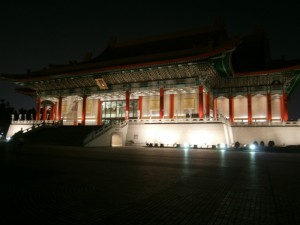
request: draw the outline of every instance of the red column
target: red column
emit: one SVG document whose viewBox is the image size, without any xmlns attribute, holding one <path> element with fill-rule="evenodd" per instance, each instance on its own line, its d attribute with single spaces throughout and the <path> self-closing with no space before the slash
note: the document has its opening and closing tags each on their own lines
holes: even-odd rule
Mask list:
<svg viewBox="0 0 300 225">
<path fill-rule="evenodd" d="M 288 121 L 288 102 L 287 95 L 284 91 L 283 97 L 284 96 L 283 98 L 284 102 L 283 101 L 284 105 L 284 118 L 283 116 L 284 120 L 284 121 Z"/>
<path fill-rule="evenodd" d="M 217 98 L 214 98 L 213 103 L 213 116 L 216 120 L 217 116 L 218 118 L 217 113 Z"/>
<path fill-rule="evenodd" d="M 162 119 L 164 115 L 164 89 L 162 88 L 160 88 L 160 119 Z"/>
<path fill-rule="evenodd" d="M 281 106 L 281 115 L 282 121 L 288 121 L 288 114 L 287 99 L 287 94 L 284 92 L 283 92 L 280 100 Z"/>
<path fill-rule="evenodd" d="M 82 109 L 82 125 L 85 125 L 86 115 L 86 102 L 87 96 L 85 95 L 83 96 Z"/>
<path fill-rule="evenodd" d="M 229 119 L 230 123 L 233 123 L 234 121 L 234 100 L 233 96 L 229 96 Z"/>
<path fill-rule="evenodd" d="M 62 110 L 62 98 L 63 97 L 59 96 L 58 109 L 58 120 L 61 120 L 62 118 L 62 114 L 61 116 Z"/>
<path fill-rule="evenodd" d="M 41 104 L 41 99 L 39 98 L 37 98 L 37 102 L 36 115 L 36 120 L 37 122 L 40 118 L 40 114 Z"/>
<path fill-rule="evenodd" d="M 55 102 L 53 108 L 53 120 L 57 120 L 57 102 Z"/>
<path fill-rule="evenodd" d="M 204 115 L 203 110 L 203 86 L 199 86 L 198 89 L 198 108 L 199 118 L 203 118 Z"/>
<path fill-rule="evenodd" d="M 98 99 L 98 108 L 97 115 L 98 113 L 97 118 L 97 125 L 100 126 L 101 125 L 102 115 L 102 104 L 100 99 Z"/>
<path fill-rule="evenodd" d="M 172 120 L 174 117 L 174 94 L 171 94 L 170 97 L 170 116 L 169 116 Z"/>
<path fill-rule="evenodd" d="M 54 105 L 52 105 L 50 111 L 50 118 L 48 119 L 53 120 L 54 109 Z"/>
<path fill-rule="evenodd" d="M 283 120 L 283 113 L 284 109 L 283 108 L 283 98 L 284 97 L 280 96 L 280 106 L 281 118 L 282 122 Z"/>
<path fill-rule="evenodd" d="M 41 120 L 46 121 L 47 117 L 46 119 L 47 115 L 47 106 L 44 106 L 43 111 L 43 119 Z"/>
<path fill-rule="evenodd" d="M 126 102 L 125 109 L 125 120 L 128 120 L 129 119 L 129 115 L 130 103 L 130 92 L 128 91 L 126 91 L 126 97 L 125 104 Z"/>
<path fill-rule="evenodd" d="M 208 91 L 206 94 L 206 116 L 209 117 L 210 117 L 210 104 L 209 106 L 210 102 L 210 94 Z"/>
<path fill-rule="evenodd" d="M 271 100 L 271 93 L 267 93 L 267 121 L 270 122 L 272 121 L 272 115 Z"/>
<path fill-rule="evenodd" d="M 142 103 L 143 97 L 141 96 L 139 96 L 138 103 L 138 109 L 140 113 L 140 117 L 137 119 L 142 119 Z"/>
<path fill-rule="evenodd" d="M 248 115 L 248 123 L 251 124 L 252 124 L 252 95 L 249 93 L 247 96 Z"/>
</svg>

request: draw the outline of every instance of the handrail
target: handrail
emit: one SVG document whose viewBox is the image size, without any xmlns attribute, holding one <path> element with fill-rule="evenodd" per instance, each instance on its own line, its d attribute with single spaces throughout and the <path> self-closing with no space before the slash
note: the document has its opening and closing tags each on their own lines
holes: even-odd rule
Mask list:
<svg viewBox="0 0 300 225">
<path fill-rule="evenodd" d="M 125 127 L 127 124 L 126 120 L 125 122 L 124 120 L 122 123 L 118 124 L 107 125 L 103 126 L 96 130 L 94 130 L 86 136 L 86 137 L 83 142 L 84 144 L 85 145 L 97 137 L 98 137 L 109 130 L 113 128 L 117 128 L 115 127 L 121 128 Z"/>
<path fill-rule="evenodd" d="M 41 123 L 53 124 L 62 123 L 62 120 L 44 120 L 46 121 L 42 120 L 13 120 L 12 119 L 11 124 L 23 125 L 34 124 L 43 124 Z"/>
<path fill-rule="evenodd" d="M 91 141 L 95 138 L 99 136 L 105 132 L 113 127 L 112 125 L 108 125 L 106 126 L 107 125 L 103 126 L 100 128 L 96 130 L 94 130 L 86 136 L 86 137 L 83 142 L 84 144 L 85 145 Z"/>
<path fill-rule="evenodd" d="M 123 121 L 119 124 L 113 124 L 114 127 L 117 127 L 122 128 L 126 126 L 128 124 L 127 121 Z"/>
<path fill-rule="evenodd" d="M 63 122 L 61 121 L 43 121 L 39 123 L 32 123 L 32 126 L 24 130 L 21 129 L 19 132 L 23 134 L 27 134 L 29 132 L 35 131 L 47 126 L 47 127 L 51 127 L 55 128 L 63 125 Z"/>
</svg>

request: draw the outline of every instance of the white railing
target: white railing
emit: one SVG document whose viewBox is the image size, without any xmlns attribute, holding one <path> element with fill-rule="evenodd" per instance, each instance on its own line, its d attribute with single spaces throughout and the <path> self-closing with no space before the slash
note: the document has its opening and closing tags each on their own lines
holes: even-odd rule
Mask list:
<svg viewBox="0 0 300 225">
<path fill-rule="evenodd" d="M 113 124 L 113 127 L 117 127 L 122 128 L 126 126 L 128 124 L 127 121 L 123 121 L 119 124 Z"/>
<path fill-rule="evenodd" d="M 89 142 L 96 138 L 97 137 L 101 135 L 113 127 L 112 125 L 104 125 L 102 126 L 98 129 L 97 130 L 93 130 L 92 132 L 87 135 L 83 142 L 85 146 L 88 142 Z"/>
<path fill-rule="evenodd" d="M 269 122 L 267 121 L 257 121 L 255 120 L 250 123 L 249 124 L 247 120 L 238 121 L 231 123 L 230 122 L 228 118 L 224 117 L 220 117 L 220 118 L 181 118 L 168 119 L 170 118 L 164 119 L 166 118 L 160 119 L 132 119 L 128 120 L 128 123 L 135 124 L 144 124 L 159 123 L 163 124 L 164 123 L 175 123 L 173 124 L 179 123 L 177 124 L 184 123 L 222 123 L 233 126 L 300 126 L 300 121 L 282 121 L 278 120 Z"/>
<path fill-rule="evenodd" d="M 22 129 L 18 132 L 20 132 L 24 134 L 29 132 L 30 131 L 37 130 L 41 128 L 47 126 L 55 128 L 54 127 L 62 126 L 62 121 L 53 121 L 55 120 L 49 121 L 29 121 L 23 120 L 25 121 L 13 121 L 12 124 L 23 125 L 31 125 L 32 123 L 32 126 L 26 129 Z"/>
<path fill-rule="evenodd" d="M 274 121 L 270 122 L 266 121 L 253 121 L 251 124 L 247 122 L 235 122 L 231 125 L 236 126 L 300 126 L 300 122 L 298 121 Z"/>
<path fill-rule="evenodd" d="M 43 123 L 48 124 L 56 124 L 62 122 L 58 120 L 36 120 L 38 121 L 34 120 L 13 120 L 12 119 L 11 124 L 23 125 L 36 124 L 41 124 Z"/>
<path fill-rule="evenodd" d="M 130 123 L 212 123 L 221 122 L 225 122 L 226 119 L 224 118 L 176 118 L 172 119 L 168 118 L 164 118 L 160 119 L 131 119 L 127 121 Z"/>
</svg>

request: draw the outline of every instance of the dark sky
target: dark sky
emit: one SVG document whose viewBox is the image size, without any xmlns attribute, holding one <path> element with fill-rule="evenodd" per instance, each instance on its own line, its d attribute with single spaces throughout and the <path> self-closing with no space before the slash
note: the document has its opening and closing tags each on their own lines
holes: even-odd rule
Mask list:
<svg viewBox="0 0 300 225">
<path fill-rule="evenodd" d="M 0 38 L 0 73 L 26 73 L 26 69 L 38 70 L 51 64 L 64 64 L 72 60 L 82 61 L 86 53 L 91 53 L 95 56 L 101 53 L 107 44 L 110 37 L 115 36 L 121 39 L 130 39 L 153 35 L 179 31 L 211 25 L 214 17 L 221 17 L 225 23 L 230 36 L 234 36 L 238 34 L 250 34 L 256 24 L 264 26 L 269 36 L 270 40 L 273 58 L 278 58 L 285 54 L 287 59 L 300 58 L 299 44 L 300 36 L 300 15 L 297 1 L 283 1 L 279 3 L 270 3 L 270 1 L 252 1 L 247 3 L 243 1 L 235 2 L 224 1 L 220 3 L 213 1 L 204 3 L 200 1 L 176 1 L 164 1 L 125 1 L 115 2 L 111 1 L 94 3 L 90 2 L 78 3 L 74 1 L 68 4 L 58 1 L 35 3 L 18 3 L 14 1 L 7 3 L 1 3 L 0 24 L 1 33 Z M 35 107 L 34 99 L 21 95 L 14 94 L 14 87 L 0 80 L 0 98 L 6 98 L 14 108 L 28 108 Z M 292 108 L 292 116 L 300 117 L 300 109 Z"/>
</svg>

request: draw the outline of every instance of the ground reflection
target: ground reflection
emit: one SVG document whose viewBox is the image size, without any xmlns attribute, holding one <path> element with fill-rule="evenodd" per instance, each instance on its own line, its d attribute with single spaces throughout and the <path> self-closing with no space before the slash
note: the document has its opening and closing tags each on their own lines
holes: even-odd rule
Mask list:
<svg viewBox="0 0 300 225">
<path fill-rule="evenodd" d="M 220 160 L 220 164 L 222 167 L 226 166 L 226 160 L 225 156 L 226 154 L 226 150 L 225 149 L 221 149 L 220 151 L 221 159 L 220 157 L 221 162 Z"/>
</svg>

